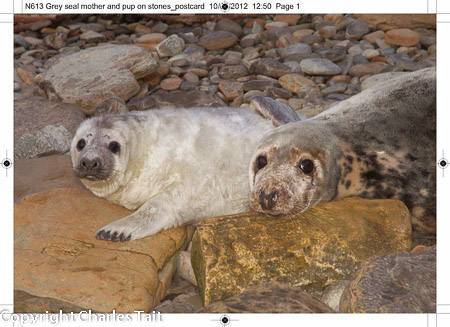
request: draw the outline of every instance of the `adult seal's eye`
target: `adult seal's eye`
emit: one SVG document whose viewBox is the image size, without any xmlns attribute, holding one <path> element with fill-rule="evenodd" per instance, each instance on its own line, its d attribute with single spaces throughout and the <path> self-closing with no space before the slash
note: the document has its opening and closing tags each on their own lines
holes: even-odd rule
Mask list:
<svg viewBox="0 0 450 327">
<path fill-rule="evenodd" d="M 113 141 L 109 143 L 108 147 L 111 152 L 115 154 L 119 152 L 120 148 L 120 144 L 118 142 L 114 141 Z"/>
<path fill-rule="evenodd" d="M 267 165 L 267 160 L 266 156 L 258 156 L 256 160 L 256 171 L 258 171 L 263 168 Z"/>
<path fill-rule="evenodd" d="M 85 147 L 86 143 L 84 139 L 80 139 L 77 144 L 76 147 L 78 151 L 80 151 Z"/>
<path fill-rule="evenodd" d="M 308 159 L 304 159 L 306 160 L 302 160 L 299 164 L 299 168 L 306 174 L 310 174 L 314 169 L 314 165 L 312 161 Z"/>
</svg>

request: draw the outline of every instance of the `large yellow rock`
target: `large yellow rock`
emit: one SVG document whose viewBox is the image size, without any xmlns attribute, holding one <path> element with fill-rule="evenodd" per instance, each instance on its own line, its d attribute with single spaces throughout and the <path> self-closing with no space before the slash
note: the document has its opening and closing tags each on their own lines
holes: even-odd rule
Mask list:
<svg viewBox="0 0 450 327">
<path fill-rule="evenodd" d="M 357 198 L 349 198 L 337 201 L 318 205 L 299 215 L 282 219 L 251 212 L 230 216 L 204 220 L 199 223 L 197 231 L 194 235 L 192 249 L 192 262 L 201 295 L 205 305 L 230 297 L 243 291 L 250 286 L 271 281 L 287 282 L 315 295 L 319 295 L 327 285 L 339 280 L 348 279 L 357 266 L 366 259 L 373 256 L 411 250 L 411 225 L 409 211 L 402 202 L 395 200 L 365 200 Z"/>
<path fill-rule="evenodd" d="M 14 245 L 14 286 L 16 291 L 22 291 L 38 297 L 53 299 L 59 302 L 100 312 L 132 312 L 138 310 L 150 312 L 164 295 L 169 285 L 175 269 L 174 256 L 179 249 L 184 249 L 189 238 L 186 228 L 171 229 L 143 239 L 127 242 L 108 242 L 94 239 L 94 232 L 111 221 L 130 215 L 130 211 L 96 197 L 90 191 L 69 189 L 54 189 L 28 196 L 15 206 L 14 215 L 15 240 Z"/>
</svg>

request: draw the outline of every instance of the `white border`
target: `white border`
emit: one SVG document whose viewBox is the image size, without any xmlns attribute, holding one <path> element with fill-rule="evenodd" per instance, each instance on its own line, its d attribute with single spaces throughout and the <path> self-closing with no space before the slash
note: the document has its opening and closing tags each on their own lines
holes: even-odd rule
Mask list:
<svg viewBox="0 0 450 327">
<path fill-rule="evenodd" d="M 382 323 L 387 326 L 401 325 L 416 326 L 433 326 L 437 325 L 434 315 L 412 315 L 408 314 L 394 315 L 268 315 L 229 315 L 238 320 L 230 326 L 266 325 L 280 322 L 287 326 L 296 325 L 300 322 L 305 325 L 362 326 L 378 326 Z M 302 13 L 432 13 L 437 9 L 443 13 L 450 13 L 450 2 L 446 1 L 423 0 L 395 1 L 388 0 L 374 1 L 333 1 L 312 2 L 299 1 Z M 11 159 L 13 148 L 13 117 L 12 84 L 13 77 L 12 61 L 13 57 L 12 36 L 12 23 L 0 23 L 0 44 L 4 46 L 0 52 L 1 82 L 2 115 L 0 133 L 0 158 L 7 148 Z M 3 179 L 0 188 L 2 215 L 2 227 L 0 231 L 2 268 L 0 270 L 0 305 L 12 303 L 13 257 L 13 185 L 13 167 L 8 173 L 10 177 Z M 440 158 L 443 148 L 448 160 L 450 156 L 450 147 L 446 147 L 446 142 L 449 138 L 448 124 L 449 119 L 447 90 L 450 52 L 447 40 L 450 32 L 450 15 L 438 15 L 438 128 L 437 155 L 436 160 Z M 446 218 L 449 189 L 450 170 L 446 171 L 446 177 L 442 180 L 440 169 L 437 174 L 438 186 L 438 304 L 450 304 L 450 282 L 448 278 L 450 271 L 448 260 L 449 239 L 448 235 L 450 220 Z M 210 320 L 217 319 L 217 315 L 167 315 L 163 315 L 163 324 L 169 326 L 191 325 L 200 326 L 221 326 L 216 322 Z M 13 9 L 16 13 L 20 13 L 24 0 L 14 0 L 14 7 L 11 0 L 2 0 L 0 4 L 0 13 L 8 13 L 0 16 L 0 22 L 11 22 Z M 89 0 L 80 0 L 79 3 L 141 3 L 168 3 L 160 0 L 151 1 L 141 0 L 125 1 Z M 75 0 L 45 1 L 47 2 L 63 4 L 78 2 Z M 450 312 L 450 307 L 438 305 L 438 312 Z M 440 326 L 450 316 L 446 314 L 437 320 Z M 226 14 L 251 13 L 255 12 L 232 11 Z M 218 14 L 222 11 L 205 11 L 201 12 Z M 248 1 L 249 6 L 253 3 L 263 3 L 260 1 Z M 190 0 L 189 3 L 199 3 L 199 1 Z M 176 13 L 189 13 L 189 11 L 179 11 Z M 61 11 L 57 14 L 74 12 Z M 183 3 L 178 0 L 169 3 Z M 298 10 L 287 13 L 298 13 Z M 277 13 L 273 9 L 269 13 Z M 262 15 L 265 11 L 257 11 Z M 45 10 L 39 13 L 49 13 Z M 287 0 L 283 3 L 292 3 Z"/>
</svg>

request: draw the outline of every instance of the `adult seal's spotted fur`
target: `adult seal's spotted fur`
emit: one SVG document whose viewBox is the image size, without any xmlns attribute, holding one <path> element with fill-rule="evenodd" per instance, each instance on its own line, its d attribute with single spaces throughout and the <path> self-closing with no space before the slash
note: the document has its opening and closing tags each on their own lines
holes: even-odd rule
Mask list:
<svg viewBox="0 0 450 327">
<path fill-rule="evenodd" d="M 359 196 L 365 198 L 392 198 L 402 200 L 411 211 L 414 243 L 434 243 L 436 229 L 436 187 L 435 183 L 436 131 L 436 74 L 434 69 L 425 69 L 396 78 L 380 86 L 375 86 L 333 107 L 310 120 L 284 125 L 269 133 L 263 138 L 252 156 L 250 167 L 250 181 L 251 187 L 250 204 L 252 209 L 272 215 L 284 215 L 303 212 L 316 204 L 350 196 Z"/>
<path fill-rule="evenodd" d="M 82 123 L 76 133 L 71 146 L 71 153 L 74 172 L 94 194 L 130 209 L 138 209 L 135 213 L 101 228 L 96 234 L 97 239 L 120 241 L 136 239 L 157 233 L 161 230 L 195 222 L 203 218 L 236 213 L 248 210 L 248 164 L 257 143 L 263 135 L 275 128 L 273 123 L 249 109 L 239 108 L 198 108 L 194 109 L 165 109 L 95 117 Z M 290 121 L 284 113 L 288 108 L 274 104 L 274 100 L 255 99 L 256 103 L 272 103 L 267 112 L 278 120 Z"/>
</svg>

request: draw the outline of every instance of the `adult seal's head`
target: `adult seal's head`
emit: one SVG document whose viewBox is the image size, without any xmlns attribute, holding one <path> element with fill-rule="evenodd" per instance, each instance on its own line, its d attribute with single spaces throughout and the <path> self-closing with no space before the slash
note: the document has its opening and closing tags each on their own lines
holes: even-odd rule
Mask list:
<svg viewBox="0 0 450 327">
<path fill-rule="evenodd" d="M 290 123 L 268 133 L 260 141 L 252 157 L 250 167 L 250 205 L 252 209 L 273 215 L 300 213 L 316 204 L 350 196 L 384 199 L 398 199 L 404 202 L 410 211 L 413 228 L 413 239 L 434 240 L 436 226 L 435 211 L 436 184 L 435 173 L 436 125 L 436 74 L 434 69 L 425 69 L 395 78 L 381 85 L 375 86 L 338 104 L 309 120 Z"/>
<path fill-rule="evenodd" d="M 335 189 L 332 176 L 338 177 L 339 172 L 335 164 L 338 153 L 330 133 L 318 127 L 313 121 L 296 123 L 303 127 L 292 130 L 288 125 L 280 127 L 262 139 L 254 153 L 251 162 L 249 175 L 251 188 L 250 205 L 253 210 L 275 215 L 282 215 L 303 212 L 310 207 L 316 204 L 333 198 Z"/>
</svg>

